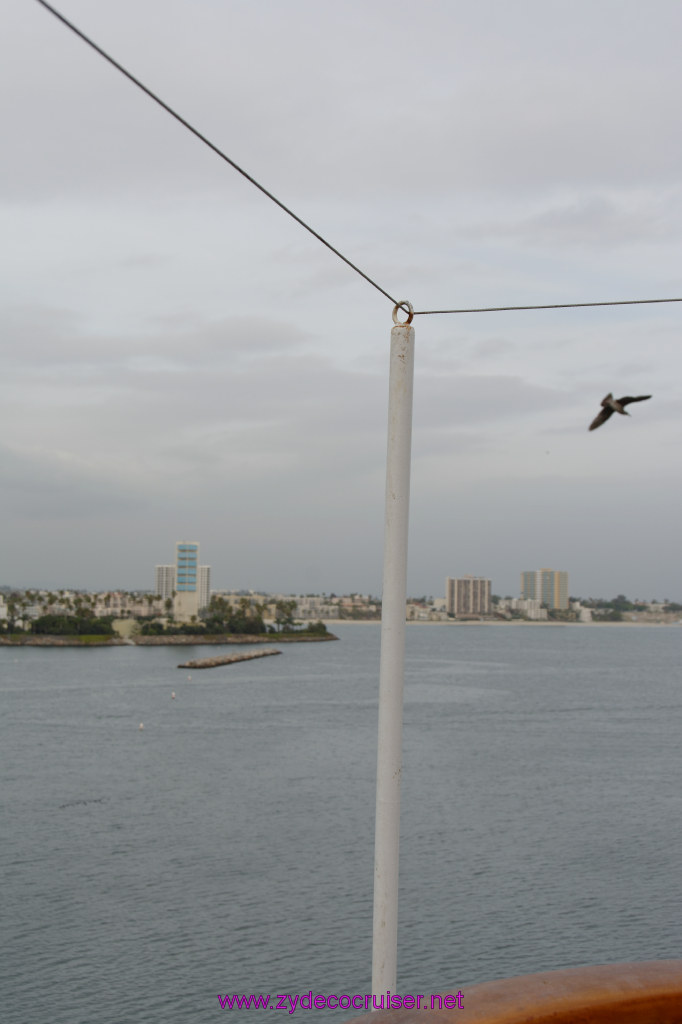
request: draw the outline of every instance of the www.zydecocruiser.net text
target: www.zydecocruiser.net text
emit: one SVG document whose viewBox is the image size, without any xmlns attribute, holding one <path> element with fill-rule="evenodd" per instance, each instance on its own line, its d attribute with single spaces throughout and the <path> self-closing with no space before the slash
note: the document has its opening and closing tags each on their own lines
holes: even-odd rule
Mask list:
<svg viewBox="0 0 682 1024">
<path fill-rule="evenodd" d="M 401 996 L 389 991 L 380 995 L 314 994 L 310 991 L 305 994 L 258 994 L 243 995 L 235 994 L 217 995 L 222 1009 L 268 1009 L 285 1010 L 291 1015 L 298 1009 L 350 1009 L 367 1012 L 383 1009 L 463 1009 L 463 995 L 460 989 L 457 993 L 437 994 L 428 996 L 424 994 L 408 994 Z"/>
</svg>

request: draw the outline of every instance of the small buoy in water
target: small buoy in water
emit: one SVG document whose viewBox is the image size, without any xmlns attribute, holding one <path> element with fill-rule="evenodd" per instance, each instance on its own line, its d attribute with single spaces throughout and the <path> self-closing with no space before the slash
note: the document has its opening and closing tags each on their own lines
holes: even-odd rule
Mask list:
<svg viewBox="0 0 682 1024">
<path fill-rule="evenodd" d="M 188 680 L 191 680 L 192 679 L 191 675 L 188 675 Z"/>
<path fill-rule="evenodd" d="M 141 723 L 139 725 L 139 731 L 143 730 L 144 729 L 144 725 L 145 724 Z"/>
<path fill-rule="evenodd" d="M 171 698 L 174 699 L 175 699 L 176 695 L 175 692 L 172 692 L 171 694 Z"/>
</svg>

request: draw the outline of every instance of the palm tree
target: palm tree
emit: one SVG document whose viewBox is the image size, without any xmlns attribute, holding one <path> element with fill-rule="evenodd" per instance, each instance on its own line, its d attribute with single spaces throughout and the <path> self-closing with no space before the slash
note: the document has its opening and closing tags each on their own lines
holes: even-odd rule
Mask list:
<svg viewBox="0 0 682 1024">
<path fill-rule="evenodd" d="M 296 608 L 297 600 L 277 600 L 275 606 L 276 613 L 275 621 L 280 631 L 286 626 L 293 627 L 294 623 L 293 614 Z"/>
<path fill-rule="evenodd" d="M 15 632 L 16 621 L 19 616 L 20 604 L 21 599 L 19 593 L 14 593 L 9 596 L 6 603 L 7 605 L 7 614 L 8 632 Z"/>
</svg>

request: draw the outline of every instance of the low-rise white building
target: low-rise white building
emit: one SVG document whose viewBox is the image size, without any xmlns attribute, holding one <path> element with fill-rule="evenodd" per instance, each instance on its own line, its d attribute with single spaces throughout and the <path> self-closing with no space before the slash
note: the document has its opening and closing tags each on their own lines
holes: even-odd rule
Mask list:
<svg viewBox="0 0 682 1024">
<path fill-rule="evenodd" d="M 515 611 L 532 621 L 544 621 L 548 619 L 548 613 L 547 608 L 542 607 L 542 603 L 539 599 L 525 598 L 506 598 L 500 600 L 496 606 L 499 611 Z"/>
<path fill-rule="evenodd" d="M 315 595 L 313 596 L 296 596 L 296 617 L 300 619 L 310 620 L 337 619 L 340 617 L 340 608 L 338 604 L 330 603 L 326 596 Z"/>
</svg>

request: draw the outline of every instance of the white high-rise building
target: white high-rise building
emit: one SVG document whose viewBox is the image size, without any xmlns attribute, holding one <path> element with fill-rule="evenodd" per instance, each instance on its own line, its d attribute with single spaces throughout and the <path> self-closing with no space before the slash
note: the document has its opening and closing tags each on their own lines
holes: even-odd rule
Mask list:
<svg viewBox="0 0 682 1024">
<path fill-rule="evenodd" d="M 176 579 L 176 569 L 174 565 L 157 565 L 155 572 L 155 593 L 163 599 L 172 598 L 174 595 Z"/>
<path fill-rule="evenodd" d="M 198 577 L 198 605 L 200 611 L 209 606 L 211 593 L 210 586 L 210 566 L 199 566 Z"/>
</svg>

